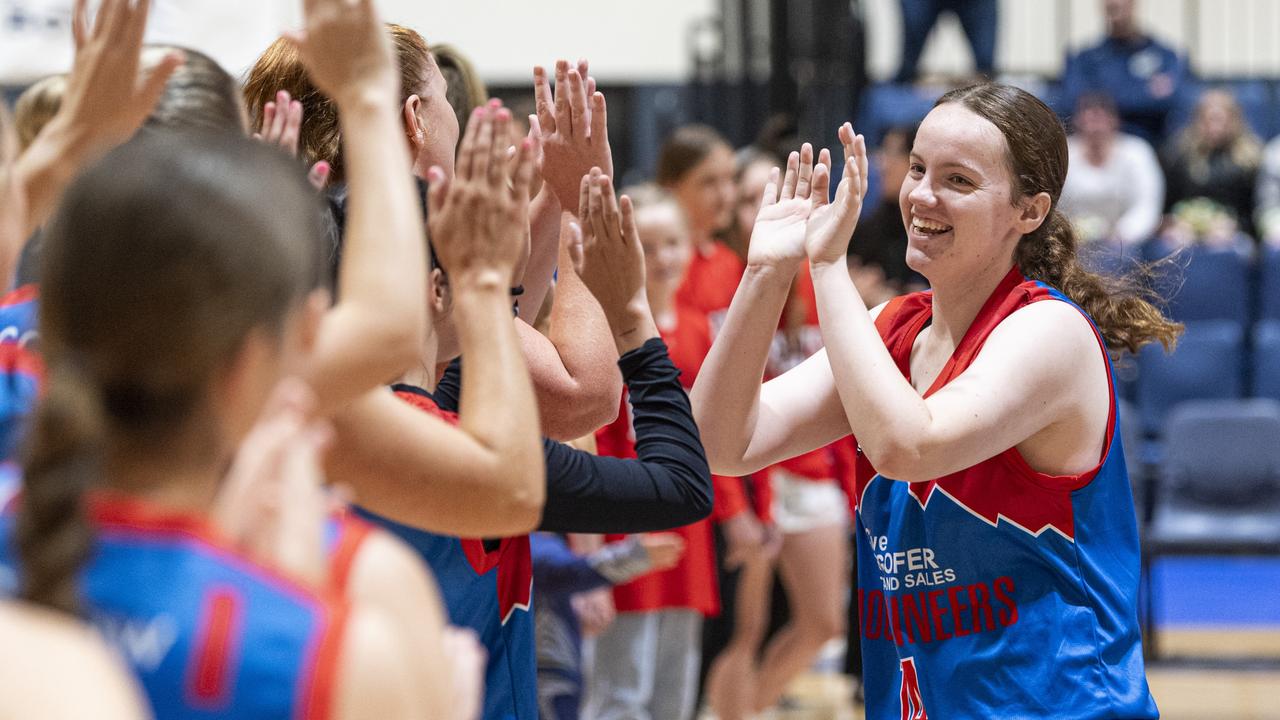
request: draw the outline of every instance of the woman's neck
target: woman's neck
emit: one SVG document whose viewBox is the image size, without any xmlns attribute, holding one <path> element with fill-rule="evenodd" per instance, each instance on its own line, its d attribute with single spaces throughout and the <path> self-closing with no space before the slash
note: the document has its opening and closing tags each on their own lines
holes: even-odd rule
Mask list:
<svg viewBox="0 0 1280 720">
<path fill-rule="evenodd" d="M 439 361 L 439 337 L 434 331 L 427 331 L 420 351 L 418 364 L 406 372 L 399 378 L 399 382 L 421 388 L 430 392 L 434 391 L 438 379 L 437 368 Z"/>
<path fill-rule="evenodd" d="M 1114 140 L 1114 136 L 1107 136 L 1098 138 L 1089 138 L 1084 142 L 1085 158 L 1088 163 L 1095 167 L 1101 167 L 1106 165 Z"/>
<path fill-rule="evenodd" d="M 995 289 L 1007 275 L 1012 265 L 1010 261 L 1003 263 L 993 263 L 986 269 L 978 274 L 967 275 L 958 282 L 935 284 L 932 289 L 932 315 L 930 337 L 933 341 L 944 342 L 953 348 L 958 345 Z"/>
<path fill-rule="evenodd" d="M 207 460 L 183 459 L 184 453 L 150 452 L 110 452 L 104 464 L 104 488 L 138 498 L 149 504 L 171 511 L 203 515 L 209 514 L 214 505 L 229 464 L 228 460 L 211 455 Z"/>
</svg>

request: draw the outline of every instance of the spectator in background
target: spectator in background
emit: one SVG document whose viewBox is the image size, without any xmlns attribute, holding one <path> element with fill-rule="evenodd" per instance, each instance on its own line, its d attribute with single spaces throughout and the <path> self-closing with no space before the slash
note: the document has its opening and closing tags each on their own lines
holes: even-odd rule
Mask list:
<svg viewBox="0 0 1280 720">
<path fill-rule="evenodd" d="M 455 47 L 449 44 L 442 43 L 430 46 L 430 52 L 434 57 L 438 68 L 446 83 L 445 95 L 458 120 L 459 134 L 459 147 L 472 111 L 489 100 L 487 89 L 471 61 Z"/>
<path fill-rule="evenodd" d="M 1276 137 L 1265 146 L 1257 183 L 1255 221 L 1258 239 L 1267 245 L 1273 247 L 1280 247 L 1280 137 Z"/>
<path fill-rule="evenodd" d="M 1115 99 L 1123 131 L 1140 137 L 1158 146 L 1168 134 L 1167 118 L 1190 80 L 1190 71 L 1185 58 L 1140 30 L 1136 20 L 1136 0 L 1102 0 L 1108 34 L 1101 43 L 1068 58 L 1063 78 L 1064 108 L 1075 108 L 1079 98 L 1089 92 L 1103 92 Z"/>
<path fill-rule="evenodd" d="M 751 233 L 764 191 L 772 168 L 786 165 L 776 156 L 768 151 L 753 145 L 738 150 L 735 157 L 736 164 L 735 181 L 737 191 L 732 228 L 725 235 L 725 243 L 745 264 Z"/>
<path fill-rule="evenodd" d="M 864 299 L 873 307 L 896 295 L 925 288 L 925 280 L 906 265 L 907 236 L 898 196 L 911 164 L 910 155 L 916 132 L 916 126 L 897 126 L 887 130 L 876 158 L 881 190 L 880 199 L 865 220 L 858 224 L 849 247 L 850 270 Z"/>
<path fill-rule="evenodd" d="M 1167 184 L 1166 209 L 1172 209 L 1180 203 L 1201 198 L 1211 200 L 1229 211 L 1240 229 L 1249 234 L 1253 234 L 1253 218 L 1255 185 L 1262 157 L 1262 143 L 1243 121 L 1239 105 L 1231 94 L 1224 90 L 1211 90 L 1203 94 L 1199 101 L 1193 121 L 1166 149 L 1163 163 Z"/>
<path fill-rule="evenodd" d="M 931 31 L 943 11 L 950 11 L 957 17 L 970 44 L 977 73 L 989 79 L 994 77 L 996 44 L 998 21 L 998 4 L 996 0 L 901 0 L 902 22 L 902 63 L 895 79 L 897 83 L 911 83 L 915 81 L 919 62 Z"/>
<path fill-rule="evenodd" d="M 1156 153 L 1145 140 L 1119 131 L 1120 122 L 1113 99 L 1103 93 L 1090 93 L 1080 96 L 1072 122 L 1075 132 L 1068 139 L 1069 169 L 1059 206 L 1075 226 L 1082 242 L 1103 242 L 1131 245 L 1152 239 L 1158 228 L 1164 203 L 1164 178 Z"/>
<path fill-rule="evenodd" d="M 655 182 L 673 195 L 681 208 L 692 241 L 693 255 L 676 298 L 677 304 L 709 316 L 713 333 L 719 326 L 735 292 L 745 266 L 744 262 L 717 237 L 733 225 L 736 197 L 734 153 L 728 142 L 714 129 L 699 124 L 678 128 L 664 144 L 660 152 Z"/>
<path fill-rule="evenodd" d="M 40 131 L 54 116 L 60 107 L 66 87 L 66 75 L 54 75 L 45 78 L 32 85 L 21 94 L 14 105 L 14 124 L 17 132 L 19 152 L 25 151 L 30 145 Z"/>
</svg>

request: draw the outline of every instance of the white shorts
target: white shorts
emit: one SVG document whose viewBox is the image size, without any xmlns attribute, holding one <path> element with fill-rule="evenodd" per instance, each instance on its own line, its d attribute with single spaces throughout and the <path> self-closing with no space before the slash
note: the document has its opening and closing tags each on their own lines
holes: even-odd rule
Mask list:
<svg viewBox="0 0 1280 720">
<path fill-rule="evenodd" d="M 848 522 L 848 511 L 846 498 L 834 480 L 810 480 L 775 466 L 770 472 L 773 494 L 771 509 L 776 526 L 785 534 L 797 534 L 820 528 L 833 526 L 844 527 Z"/>
</svg>

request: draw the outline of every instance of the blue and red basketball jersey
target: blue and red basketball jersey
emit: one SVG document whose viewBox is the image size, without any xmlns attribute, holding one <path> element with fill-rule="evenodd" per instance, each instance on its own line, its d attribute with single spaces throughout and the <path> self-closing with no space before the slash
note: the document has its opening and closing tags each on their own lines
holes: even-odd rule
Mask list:
<svg viewBox="0 0 1280 720">
<path fill-rule="evenodd" d="M 532 564 L 528 535 L 496 540 L 465 539 L 433 533 L 398 523 L 357 507 L 360 516 L 395 535 L 415 549 L 429 565 L 439 585 L 451 624 L 474 629 L 488 654 L 485 679 L 484 720 L 538 720 L 533 620 L 531 612 Z M 414 406 L 452 423 L 457 424 L 457 414 L 441 410 L 426 393 L 398 385 L 397 396 Z"/>
<path fill-rule="evenodd" d="M 37 401 L 44 374 L 43 361 L 36 350 L 38 293 L 35 285 L 25 285 L 0 298 L 0 462 L 11 461 L 15 456 L 22 428 L 27 417 Z"/>
<path fill-rule="evenodd" d="M 240 556 L 204 518 L 159 511 L 135 500 L 103 497 L 93 502 L 91 514 L 98 533 L 94 552 L 82 575 L 83 596 L 89 617 L 127 661 L 140 681 L 155 717 L 201 720 L 260 718 L 329 718 L 334 704 L 335 675 L 347 611 L 344 603 L 304 588 Z M 0 517 L 0 566 L 10 578 L 16 577 L 17 562 L 12 541 L 16 516 L 9 511 Z"/>
<path fill-rule="evenodd" d="M 1133 501 L 1122 450 L 1113 395 L 1103 456 L 1094 470 L 1078 476 L 1049 476 L 1034 471 L 1014 447 L 972 467 L 932 481 L 908 483 L 885 478 L 859 453 L 853 500 L 856 505 L 860 613 L 867 717 L 874 720 L 924 720 L 928 718 L 1153 718 L 1159 716 L 1145 678 L 1136 605 L 1139 577 L 1139 545 Z M 985 304 L 926 397 L 961 374 L 976 357 L 993 328 L 1015 311 L 1037 301 L 1071 302 L 1057 290 L 1025 279 L 1014 267 Z M 877 320 L 877 327 L 903 375 L 909 377 L 911 347 L 932 313 L 930 293 L 918 293 L 891 300 Z"/>
</svg>

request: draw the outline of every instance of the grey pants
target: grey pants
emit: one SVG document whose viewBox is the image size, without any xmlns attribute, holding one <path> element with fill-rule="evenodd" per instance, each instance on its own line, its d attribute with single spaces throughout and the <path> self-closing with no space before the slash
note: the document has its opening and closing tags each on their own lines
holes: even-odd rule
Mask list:
<svg viewBox="0 0 1280 720">
<path fill-rule="evenodd" d="M 613 624 L 596 641 L 594 670 L 589 686 L 586 717 L 595 720 L 689 720 L 695 711 L 700 654 L 702 615 L 695 610 L 673 609 L 642 613 L 619 613 Z"/>
</svg>

